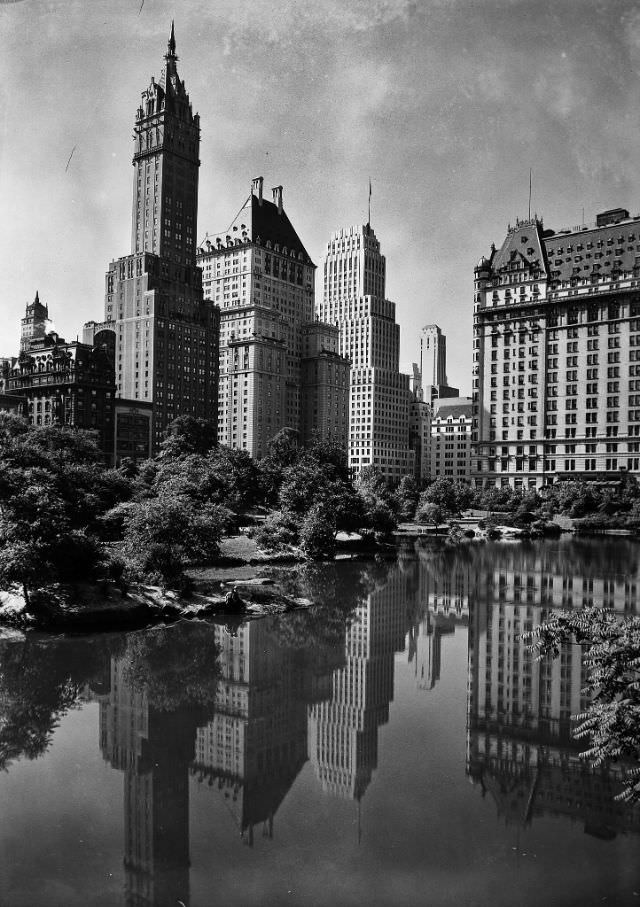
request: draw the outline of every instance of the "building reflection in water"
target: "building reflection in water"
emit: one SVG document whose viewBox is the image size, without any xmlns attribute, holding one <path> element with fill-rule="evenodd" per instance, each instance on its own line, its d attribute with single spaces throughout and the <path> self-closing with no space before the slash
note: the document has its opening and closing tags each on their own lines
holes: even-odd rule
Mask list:
<svg viewBox="0 0 640 907">
<path fill-rule="evenodd" d="M 625 768 L 619 764 L 592 768 L 578 755 L 587 744 L 571 738 L 571 717 L 586 709 L 587 701 L 581 692 L 587 682 L 578 645 L 563 645 L 559 658 L 537 660 L 519 635 L 542 622 L 554 608 L 577 608 L 595 603 L 626 613 L 638 613 L 638 565 L 612 557 L 610 561 L 586 559 L 578 564 L 563 559 L 562 547 L 551 551 L 520 546 L 509 556 L 502 556 L 500 569 L 493 568 L 486 558 L 477 557 L 469 576 L 473 597 L 469 630 L 467 771 L 470 778 L 495 800 L 498 816 L 508 823 L 527 825 L 539 816 L 561 816 L 583 824 L 585 832 L 607 838 L 623 832 L 640 832 L 640 808 L 631 808 L 615 800 Z"/>
<path fill-rule="evenodd" d="M 202 720 L 201 710 L 186 708 L 170 711 L 159 710 L 149 703 L 146 691 L 135 689 L 127 677 L 125 657 L 113 657 L 111 661 L 109 693 L 100 696 L 100 745 L 103 756 L 115 768 L 124 772 L 124 832 L 125 902 L 128 907 L 174 907 L 178 902 L 189 905 L 189 769 L 194 757 L 194 743 L 197 724 Z"/>
<path fill-rule="evenodd" d="M 377 765 L 379 727 L 387 722 L 394 689 L 394 654 L 403 650 L 407 623 L 407 605 L 415 593 L 415 571 L 398 566 L 391 570 L 380 587 L 371 592 L 358 604 L 354 618 L 346 633 L 344 647 L 344 665 L 332 673 L 331 693 L 327 700 L 310 706 L 308 719 L 310 759 L 324 791 L 345 798 L 361 801 Z"/>
<path fill-rule="evenodd" d="M 233 636 L 223 627 L 215 627 L 221 673 L 215 700 L 215 714 L 207 724 L 197 730 L 193 773 L 225 800 L 243 840 L 253 845 L 254 829 L 260 826 L 262 835 L 272 837 L 276 812 L 307 759 L 307 710 L 310 704 L 327 695 L 329 677 L 334 663 L 332 652 L 317 649 L 311 654 L 283 643 L 270 620 L 260 620 L 241 625 Z"/>
<path fill-rule="evenodd" d="M 285 619 L 252 621 L 231 632 L 223 626 L 207 626 L 207 643 L 218 668 L 207 709 L 184 700 L 179 708 L 159 709 L 128 680 L 125 657 L 112 657 L 108 692 L 100 696 L 100 746 L 106 760 L 124 773 L 126 900 L 128 906 L 189 904 L 189 775 L 199 780 L 203 796 L 219 798 L 232 816 L 239 836 L 250 846 L 256 833 L 273 838 L 277 811 L 308 758 L 325 792 L 360 803 L 378 766 L 378 731 L 388 720 L 394 689 L 394 657 L 406 649 L 419 689 L 434 690 L 445 668 L 443 641 L 468 626 L 467 774 L 480 790 L 494 799 L 499 817 L 520 827 L 540 816 L 561 816 L 583 824 L 587 832 L 605 837 L 640 830 L 640 811 L 615 802 L 623 767 L 592 769 L 579 757 L 580 747 L 571 737 L 571 716 L 584 709 L 584 676 L 578 649 L 567 645 L 558 659 L 537 662 L 518 635 L 542 621 L 553 607 L 577 607 L 599 601 L 623 613 L 638 612 L 638 564 L 630 560 L 635 548 L 606 549 L 599 558 L 592 549 L 571 561 L 562 547 L 519 546 L 501 546 L 498 570 L 491 546 L 471 546 L 439 555 L 425 550 L 376 575 L 373 570 L 363 591 L 350 596 L 349 620 L 341 618 L 326 637 L 309 635 L 308 613 Z M 338 591 L 345 577 L 336 571 L 334 581 Z M 323 573 L 318 588 L 329 588 Z"/>
</svg>

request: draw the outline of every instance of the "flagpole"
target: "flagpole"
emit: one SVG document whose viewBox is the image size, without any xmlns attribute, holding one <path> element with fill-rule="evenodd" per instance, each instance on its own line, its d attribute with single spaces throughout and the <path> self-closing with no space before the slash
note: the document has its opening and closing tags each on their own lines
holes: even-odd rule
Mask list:
<svg viewBox="0 0 640 907">
<path fill-rule="evenodd" d="M 368 206 L 368 226 L 370 226 L 371 214 L 371 197 L 372 191 L 371 180 L 369 177 L 369 183 Z"/>
</svg>

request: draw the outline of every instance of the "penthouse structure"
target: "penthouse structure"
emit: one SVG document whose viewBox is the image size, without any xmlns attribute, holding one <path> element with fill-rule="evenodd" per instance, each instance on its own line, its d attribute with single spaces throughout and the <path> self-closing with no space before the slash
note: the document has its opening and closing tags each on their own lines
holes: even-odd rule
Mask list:
<svg viewBox="0 0 640 907">
<path fill-rule="evenodd" d="M 538 216 L 510 225 L 502 246 L 481 259 L 475 269 L 472 474 L 475 487 L 498 485 L 535 488 L 562 478 L 613 479 L 623 472 L 640 473 L 640 218 L 619 207 L 599 214 L 595 223 L 557 231 L 546 229 Z"/>
<path fill-rule="evenodd" d="M 91 342 L 96 332 L 108 329 L 115 334 L 117 396 L 146 402 L 152 406 L 154 449 L 161 442 L 165 428 L 177 415 L 188 414 L 213 420 L 217 418 L 219 312 L 215 306 L 203 298 L 201 272 L 196 263 L 196 240 L 200 130 L 199 115 L 194 113 L 183 81 L 178 74 L 175 36 L 172 24 L 164 66 L 158 82 L 152 77 L 149 87 L 143 92 L 134 123 L 134 166 L 131 253 L 110 263 L 106 276 L 104 323 L 89 322 L 85 327 L 85 342 Z"/>
<path fill-rule="evenodd" d="M 370 224 L 343 228 L 333 233 L 328 243 L 324 267 L 324 293 L 317 310 L 321 320 L 336 325 L 340 332 L 340 352 L 351 361 L 349 416 L 349 465 L 357 472 L 365 466 L 375 466 L 388 481 L 397 483 L 402 476 L 414 474 L 414 454 L 410 445 L 410 378 L 399 371 L 399 326 L 396 322 L 395 303 L 385 299 L 386 261 L 380 250 L 380 245 Z"/>
<path fill-rule="evenodd" d="M 330 324 L 319 324 L 314 317 L 314 265 L 283 207 L 283 186 L 273 188 L 273 202 L 263 197 L 263 177 L 252 180 L 250 195 L 225 232 L 206 238 L 198 250 L 198 262 L 204 274 L 204 297 L 220 310 L 220 387 L 218 421 L 219 443 L 246 450 L 257 459 L 265 455 L 267 442 L 284 427 L 296 430 L 303 444 L 315 434 L 333 438 L 346 447 L 348 418 L 347 406 L 349 363 L 339 352 L 339 331 Z"/>
</svg>

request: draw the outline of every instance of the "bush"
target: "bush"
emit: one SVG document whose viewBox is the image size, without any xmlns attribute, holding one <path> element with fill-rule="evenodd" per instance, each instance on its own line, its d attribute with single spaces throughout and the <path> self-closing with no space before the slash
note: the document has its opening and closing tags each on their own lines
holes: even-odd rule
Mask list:
<svg viewBox="0 0 640 907">
<path fill-rule="evenodd" d="M 252 536 L 260 548 L 269 552 L 286 550 L 298 546 L 299 536 L 299 529 L 298 520 L 295 515 L 288 511 L 278 511 L 269 515 L 260 527 L 253 530 Z"/>
</svg>

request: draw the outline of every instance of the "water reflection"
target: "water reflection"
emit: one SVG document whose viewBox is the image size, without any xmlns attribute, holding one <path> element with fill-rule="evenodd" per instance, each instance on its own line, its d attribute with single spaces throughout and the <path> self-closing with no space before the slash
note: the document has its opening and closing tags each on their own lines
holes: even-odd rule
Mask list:
<svg viewBox="0 0 640 907">
<path fill-rule="evenodd" d="M 485 798 L 500 823 L 527 829 L 546 816 L 580 825 L 589 835 L 605 839 L 640 831 L 640 811 L 613 800 L 625 767 L 587 768 L 571 735 L 570 716 L 584 709 L 584 677 L 578 650 L 567 645 L 558 660 L 536 663 L 519 637 L 557 606 L 576 607 L 599 601 L 621 612 L 638 612 L 638 546 L 627 542 L 474 546 L 459 550 L 406 549 L 396 564 L 341 564 L 309 568 L 287 575 L 293 590 L 315 602 L 307 611 L 235 626 L 187 624 L 150 632 L 88 640 L 29 640 L 1 645 L 0 758 L 5 769 L 21 758 L 43 757 L 64 713 L 90 698 L 99 701 L 99 747 L 105 761 L 123 775 L 124 901 L 128 907 L 190 905 L 190 835 L 201 831 L 193 822 L 194 799 L 231 817 L 237 838 L 250 847 L 258 835 L 278 846 L 278 816 L 305 769 L 323 794 L 360 803 L 368 796 L 381 763 L 380 728 L 402 721 L 391 707 L 398 694 L 398 665 L 405 661 L 418 698 L 410 719 L 417 729 L 427 708 L 437 708 L 441 691 L 462 668 L 455 641 L 468 639 L 466 690 L 466 775 L 474 783 L 473 799 Z M 422 782 L 420 761 L 416 758 L 414 787 Z"/>
</svg>

